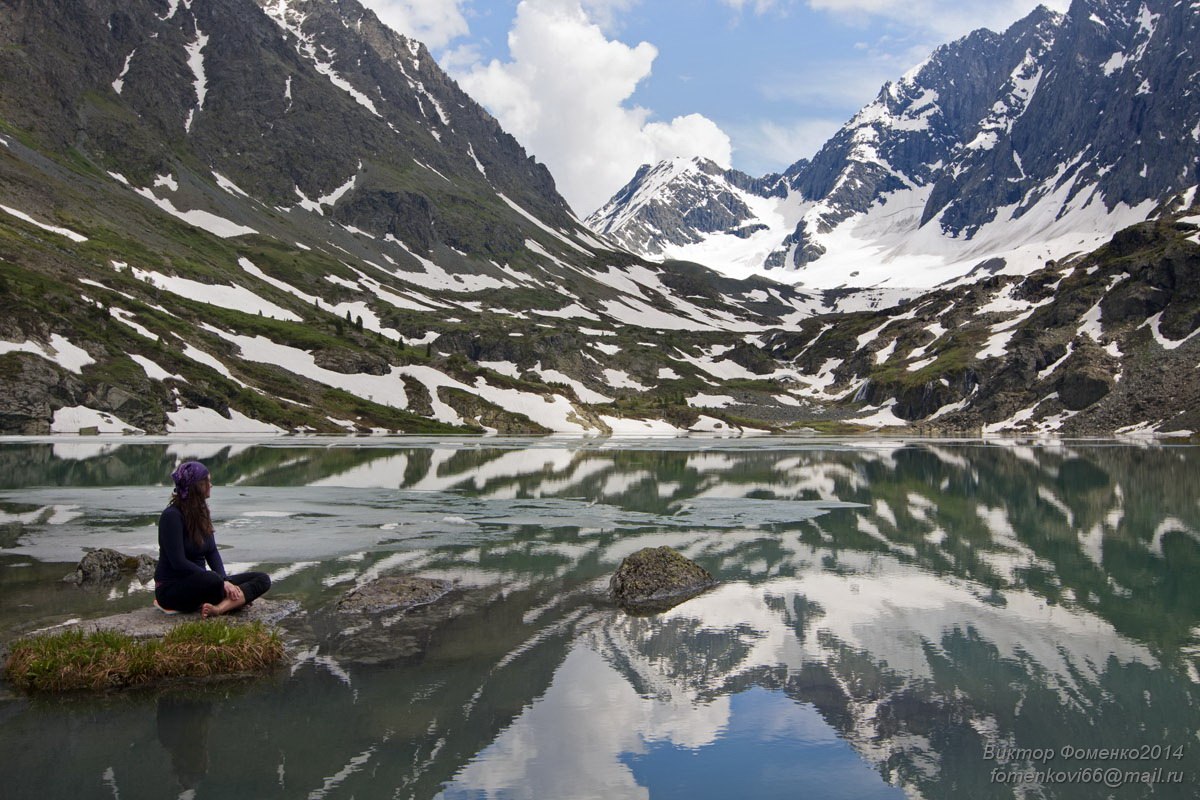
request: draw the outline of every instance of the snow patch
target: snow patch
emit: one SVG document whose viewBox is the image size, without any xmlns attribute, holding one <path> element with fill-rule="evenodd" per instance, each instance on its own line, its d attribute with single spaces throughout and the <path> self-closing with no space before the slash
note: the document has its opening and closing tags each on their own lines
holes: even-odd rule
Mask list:
<svg viewBox="0 0 1200 800">
<path fill-rule="evenodd" d="M 84 406 L 58 408 L 54 413 L 51 428 L 51 433 L 78 433 L 83 429 L 96 428 L 99 433 L 142 433 L 142 430 L 126 423 L 110 413 L 91 409 Z"/>
<path fill-rule="evenodd" d="M 603 372 L 607 384 L 615 388 L 627 388 L 634 389 L 638 391 L 648 391 L 651 387 L 644 386 L 629 376 L 626 372 L 613 369 L 604 369 Z"/>
<path fill-rule="evenodd" d="M 247 384 L 236 378 L 224 363 L 204 351 L 199 349 L 188 343 L 184 342 L 182 346 L 182 354 L 189 359 L 212 369 L 222 376 L 244 388 L 250 388 Z"/>
<path fill-rule="evenodd" d="M 663 420 L 650 420 L 614 417 L 602 414 L 599 419 L 610 428 L 612 436 L 676 436 L 684 432 Z"/>
<path fill-rule="evenodd" d="M 908 421 L 896 416 L 893 410 L 896 404 L 894 399 L 881 406 L 865 408 L 861 411 L 871 413 L 848 420 L 853 423 L 874 427 L 901 427 L 909 425 Z"/>
<path fill-rule="evenodd" d="M 212 174 L 217 183 L 220 188 L 229 193 L 246 198 L 250 197 L 247 193 L 230 180 L 221 174 L 214 171 Z"/>
<path fill-rule="evenodd" d="M 349 375 L 325 369 L 317 365 L 312 354 L 259 336 L 253 338 L 228 332 L 206 324 L 205 328 L 237 346 L 244 360 L 273 364 L 323 384 L 346 390 L 369 401 L 398 408 L 407 408 L 408 399 L 401 376 L 415 378 L 426 386 L 432 402 L 434 417 L 440 421 L 460 425 L 466 422 L 454 409 L 440 399 L 439 388 L 447 387 L 470 393 L 509 412 L 524 416 L 536 423 L 554 431 L 583 433 L 589 430 L 579 419 L 575 408 L 568 399 L 560 395 L 547 396 L 518 390 L 493 387 L 482 376 L 477 378 L 474 385 L 467 385 L 430 367 L 418 366 L 392 367 L 389 374 L 380 376 L 365 374 Z"/>
<path fill-rule="evenodd" d="M 1159 327 L 1163 312 L 1160 312 L 1149 318 L 1140 327 L 1148 327 L 1154 339 L 1159 346 L 1167 350 L 1173 350 L 1200 334 L 1200 327 L 1196 328 L 1184 338 L 1180 340 L 1171 340 L 1162 335 Z"/>
<path fill-rule="evenodd" d="M 591 389 L 579 381 L 557 370 L 542 368 L 540 361 L 531 371 L 537 374 L 547 383 L 557 383 L 570 386 L 581 401 L 587 403 L 612 403 L 613 399 Z"/>
<path fill-rule="evenodd" d="M 292 312 L 268 301 L 247 289 L 239 285 L 207 284 L 176 276 L 170 276 L 133 267 L 132 274 L 138 279 L 164 291 L 192 300 L 253 315 L 260 313 L 264 316 L 287 321 L 301 321 L 300 317 Z"/>
<path fill-rule="evenodd" d="M 187 63 L 193 74 L 194 80 L 193 85 L 197 100 L 197 104 L 193 111 L 203 109 L 207 91 L 207 81 L 204 67 L 203 50 L 207 45 L 209 37 L 200 31 L 198 23 L 193 22 L 196 26 L 196 40 L 184 46 L 188 56 Z M 194 118 L 194 113 L 189 113 L 184 129 L 189 132 Z"/>
<path fill-rule="evenodd" d="M 600 322 L 600 317 L 577 302 L 575 302 L 563 308 L 555 310 L 529 309 L 533 313 L 542 316 L 557 318 L 582 318 Z"/>
<path fill-rule="evenodd" d="M 123 88 L 124 80 L 129 70 L 133 58 L 137 51 L 136 47 L 126 58 L 122 69 L 117 78 L 111 84 L 114 90 L 118 94 L 122 94 Z"/>
<path fill-rule="evenodd" d="M 76 374 L 81 374 L 82 367 L 95 363 L 94 359 L 83 349 L 75 345 L 59 334 L 55 333 L 51 335 L 48 347 L 32 340 L 21 343 L 0 341 L 0 355 L 12 352 L 27 352 L 41 357 L 57 364 L 61 367 Z"/>
<path fill-rule="evenodd" d="M 564 244 L 585 255 L 590 257 L 592 253 L 574 242 L 563 234 L 547 225 L 539 219 L 502 193 L 497 193 L 499 197 L 515 211 L 539 228 Z"/>
<path fill-rule="evenodd" d="M 134 321 L 132 312 L 116 307 L 109 307 L 110 316 L 132 329 L 140 335 L 150 340 L 155 341 L 159 341 L 159 336 L 155 334 L 140 324 Z"/>
<path fill-rule="evenodd" d="M 0 204 L 0 210 L 25 222 L 33 225 L 44 230 L 64 236 L 72 241 L 79 243 L 87 241 L 87 237 L 65 228 L 49 225 L 38 221 L 21 211 Z"/>
<path fill-rule="evenodd" d="M 353 189 L 356 184 L 357 172 L 344 183 L 329 193 L 314 200 L 309 198 L 298 186 L 294 186 L 294 192 L 300 199 L 299 207 L 323 216 L 325 212 L 324 207 L 327 206 L 331 208 L 347 193 Z M 360 161 L 359 170 L 362 165 Z"/>
<path fill-rule="evenodd" d="M 188 382 L 183 377 L 177 374 L 172 374 L 168 372 L 156 363 L 148 358 L 135 354 L 130 354 L 130 358 L 141 366 L 149 378 L 157 381 L 174 380 L 184 382 Z"/>
<path fill-rule="evenodd" d="M 485 179 L 488 178 L 486 170 L 475 154 L 473 147 L 469 142 L 468 144 L 468 153 L 480 174 L 484 176 Z"/>
<path fill-rule="evenodd" d="M 692 407 L 715 408 L 722 408 L 739 404 L 736 399 L 727 395 L 711 395 L 700 393 L 686 400 L 687 405 Z"/>
<path fill-rule="evenodd" d="M 389 233 L 384 237 L 385 241 L 401 249 L 404 253 L 418 262 L 423 267 L 423 272 L 412 272 L 399 269 L 380 270 L 406 282 L 438 292 L 477 292 L 500 288 L 514 288 L 518 285 L 508 280 L 501 280 L 485 275 L 479 275 L 450 273 L 432 261 L 413 252 L 401 241 Z M 436 307 L 448 307 L 433 301 L 424 301 Z"/>
<path fill-rule="evenodd" d="M 282 434 L 286 432 L 277 426 L 255 420 L 231 408 L 229 419 L 223 416 L 212 408 L 184 408 L 167 414 L 168 420 L 168 432 L 178 434 L 182 433 L 267 434 Z"/>
<path fill-rule="evenodd" d="M 149 188 L 135 189 L 136 193 L 151 201 L 162 210 L 194 227 L 204 230 L 221 238 L 228 238 L 257 233 L 255 229 L 241 225 L 212 213 L 204 210 L 193 210 L 185 211 L 177 209 L 171 200 L 157 197 Z"/>
</svg>

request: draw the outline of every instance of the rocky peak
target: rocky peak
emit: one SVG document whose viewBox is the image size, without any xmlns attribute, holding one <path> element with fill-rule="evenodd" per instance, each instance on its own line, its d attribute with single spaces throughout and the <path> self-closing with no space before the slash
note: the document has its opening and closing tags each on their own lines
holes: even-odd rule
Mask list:
<svg viewBox="0 0 1200 800">
<path fill-rule="evenodd" d="M 1097 246 L 1117 229 L 1142 219 L 1163 198 L 1200 183 L 1200 97 L 1192 88 L 1200 74 L 1196 49 L 1200 36 L 1194 4 L 1159 0 L 1075 0 L 1065 16 L 1041 6 L 1000 34 L 983 29 L 936 49 L 927 60 L 888 84 L 808 161 L 797 162 L 781 176 L 767 176 L 754 184 L 726 182 L 709 188 L 715 195 L 737 188 L 774 201 L 759 218 L 739 220 L 740 229 L 757 230 L 754 247 L 733 248 L 725 230 L 667 227 L 686 225 L 687 213 L 663 210 L 674 201 L 700 202 L 690 194 L 665 186 L 658 202 L 642 195 L 637 210 L 615 200 L 605 217 L 608 233 L 641 253 L 668 253 L 719 266 L 736 262 L 739 274 L 748 269 L 789 271 L 809 285 L 896 285 L 914 272 L 888 274 L 892 260 L 933 270 L 942 278 L 965 273 L 994 258 L 999 269 L 1028 271 L 1033 252 L 1042 260 L 1068 255 L 1072 248 Z M 626 240 L 622 229 L 639 226 L 639 209 L 655 208 L 656 221 Z M 783 216 L 797 221 L 792 228 L 755 229 Z"/>
<path fill-rule="evenodd" d="M 627 248 L 660 256 L 664 244 L 686 244 L 698 241 L 703 234 L 720 232 L 745 235 L 757 228 L 745 224 L 755 217 L 739 189 L 757 194 L 763 191 L 763 183 L 737 171 L 725 169 L 709 159 L 697 157 L 674 159 L 640 167 L 632 180 L 605 205 L 589 216 L 587 223 L 592 229 L 615 238 Z"/>
</svg>

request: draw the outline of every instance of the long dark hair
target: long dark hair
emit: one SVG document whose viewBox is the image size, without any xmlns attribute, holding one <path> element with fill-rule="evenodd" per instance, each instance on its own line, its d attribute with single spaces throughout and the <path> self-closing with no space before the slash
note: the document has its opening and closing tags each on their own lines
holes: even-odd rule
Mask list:
<svg viewBox="0 0 1200 800">
<path fill-rule="evenodd" d="M 186 499 L 181 499 L 178 491 L 173 493 L 169 504 L 176 507 L 181 511 L 184 522 L 185 534 L 197 549 L 203 549 L 205 538 L 212 535 L 214 531 L 207 502 L 202 492 L 193 487 L 187 494 Z"/>
</svg>

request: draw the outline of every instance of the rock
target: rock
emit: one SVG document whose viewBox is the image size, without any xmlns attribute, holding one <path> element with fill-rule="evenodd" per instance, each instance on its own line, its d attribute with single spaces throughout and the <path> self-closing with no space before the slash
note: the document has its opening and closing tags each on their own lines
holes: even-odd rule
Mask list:
<svg viewBox="0 0 1200 800">
<path fill-rule="evenodd" d="M 1058 385 L 1058 391 L 1061 402 L 1067 409 L 1077 411 L 1089 407 L 1107 395 L 1112 388 L 1114 382 L 1112 376 L 1099 367 L 1086 366 L 1068 372 L 1062 377 Z"/>
<path fill-rule="evenodd" d="M 201 620 L 201 613 L 167 615 L 151 605 L 147 596 L 147 606 L 133 611 L 41 630 L 32 633 L 43 633 L 76 630 L 87 632 L 102 630 L 118 632 L 137 638 L 162 637 L 180 622 Z M 274 625 L 298 610 L 301 604 L 295 600 L 273 600 L 260 597 L 249 606 L 221 617 L 234 625 L 260 622 L 268 626 Z"/>
<path fill-rule="evenodd" d="M 452 584 L 448 581 L 410 576 L 400 577 L 382 577 L 347 592 L 337 604 L 337 610 L 344 613 L 380 613 L 400 609 L 404 610 L 436 602 L 451 590 Z"/>
<path fill-rule="evenodd" d="M 141 583 L 147 583 L 153 578 L 157 563 L 155 559 L 147 554 L 140 554 L 136 556 L 130 556 L 108 548 L 96 548 L 88 551 L 80 562 L 75 571 L 64 577 L 63 581 L 77 584 L 92 583 L 104 583 L 118 580 L 124 575 L 133 573 Z"/>
<path fill-rule="evenodd" d="M 314 362 L 317 366 L 343 374 L 368 374 L 378 376 L 387 375 L 390 371 L 390 366 L 384 358 L 368 352 L 356 351 L 344 348 L 325 348 L 313 351 Z"/>
<path fill-rule="evenodd" d="M 657 548 L 644 548 L 625 558 L 610 581 L 610 593 L 613 600 L 625 610 L 636 613 L 652 613 L 665 610 L 715 585 L 716 581 L 708 571 L 666 546 Z"/>
<path fill-rule="evenodd" d="M 380 664 L 420 657 L 427 650 L 437 631 L 461 617 L 477 613 L 485 607 L 491 597 L 488 592 L 456 590 L 451 582 L 411 576 L 401 577 L 382 577 L 349 592 L 330 607 L 318 610 L 308 617 L 306 631 L 297 631 L 299 638 L 316 643 L 321 652 L 335 658 L 342 664 Z"/>
<path fill-rule="evenodd" d="M 84 384 L 77 376 L 37 356 L 26 353 L 10 353 L 0 358 L 6 380 L 0 381 L 0 434 L 45 435 L 50 433 L 50 422 L 56 408 L 79 405 L 84 391 Z M 23 341 L 29 335 L 17 333 L 16 341 Z"/>
</svg>

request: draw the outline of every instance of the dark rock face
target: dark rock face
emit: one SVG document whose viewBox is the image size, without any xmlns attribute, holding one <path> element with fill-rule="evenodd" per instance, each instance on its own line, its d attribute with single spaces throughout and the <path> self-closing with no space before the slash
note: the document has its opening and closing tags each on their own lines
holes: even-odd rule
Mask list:
<svg viewBox="0 0 1200 800">
<path fill-rule="evenodd" d="M 145 583 L 153 578 L 157 561 L 147 554 L 140 554 L 135 557 L 107 548 L 91 549 L 82 559 L 74 572 L 64 577 L 64 581 L 79 584 L 91 584 L 112 582 L 130 574 L 135 574 L 140 582 Z"/>
<path fill-rule="evenodd" d="M 1114 382 L 1112 376 L 1097 366 L 1090 366 L 1070 371 L 1063 375 L 1058 384 L 1058 390 L 1061 402 L 1068 409 L 1077 411 L 1087 408 L 1105 397 L 1111 390 Z"/>
<path fill-rule="evenodd" d="M 344 349 L 326 349 L 313 352 L 315 363 L 320 367 L 345 374 L 369 374 L 379 376 L 390 373 L 390 367 L 384 358 L 369 353 Z"/>
<path fill-rule="evenodd" d="M 709 572 L 672 549 L 666 546 L 657 548 L 644 548 L 625 558 L 610 580 L 610 594 L 613 600 L 624 609 L 636 613 L 651 613 L 665 610 L 715 585 L 716 581 Z"/>
<path fill-rule="evenodd" d="M 337 611 L 345 613 L 358 613 L 373 614 L 399 610 L 405 610 L 435 602 L 451 590 L 452 584 L 447 581 L 413 576 L 399 577 L 382 577 L 349 591 L 337 604 Z"/>
<path fill-rule="evenodd" d="M 50 433 L 50 422 L 54 409 L 75 404 L 84 391 L 83 382 L 72 374 L 57 369 L 44 359 L 29 354 L 15 353 L 0 357 L 0 367 L 6 375 L 13 375 L 13 380 L 0 381 L 0 431 L 23 435 L 44 435 Z"/>
</svg>

